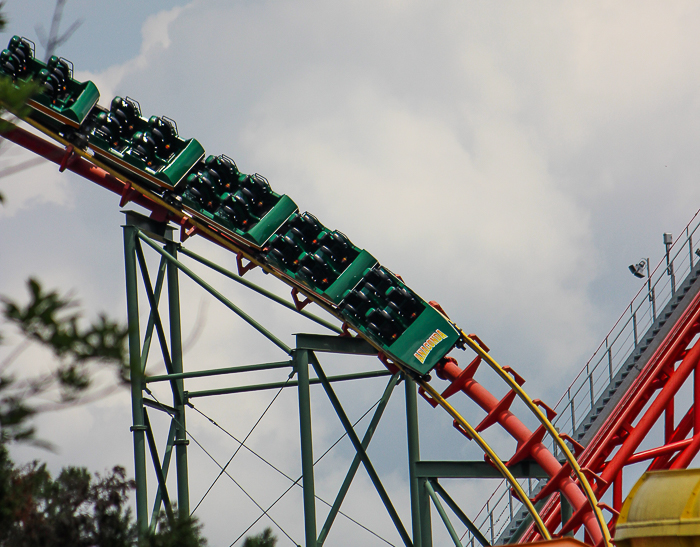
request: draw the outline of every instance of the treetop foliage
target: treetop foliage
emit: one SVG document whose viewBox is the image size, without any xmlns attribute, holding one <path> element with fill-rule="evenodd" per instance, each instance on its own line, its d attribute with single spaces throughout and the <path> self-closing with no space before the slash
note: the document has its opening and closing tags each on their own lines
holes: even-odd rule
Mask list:
<svg viewBox="0 0 700 547">
<path fill-rule="evenodd" d="M 122 381 L 128 377 L 126 344 L 127 332 L 126 327 L 101 315 L 86 327 L 81 327 L 81 319 L 76 303 L 70 296 L 62 297 L 55 291 L 45 291 L 37 279 L 28 279 L 29 302 L 23 306 L 5 297 L 0 298 L 2 305 L 2 316 L 7 323 L 15 326 L 25 339 L 26 343 L 17 348 L 0 362 L 0 443 L 15 441 L 28 441 L 37 442 L 34 437 L 34 429 L 27 421 L 37 412 L 31 398 L 59 389 L 61 403 L 72 403 L 90 386 L 90 365 L 97 362 L 115 367 Z M 49 373 L 18 379 L 7 373 L 7 369 L 20 354 L 29 347 L 30 343 L 37 343 L 53 352 L 57 366 Z"/>
</svg>

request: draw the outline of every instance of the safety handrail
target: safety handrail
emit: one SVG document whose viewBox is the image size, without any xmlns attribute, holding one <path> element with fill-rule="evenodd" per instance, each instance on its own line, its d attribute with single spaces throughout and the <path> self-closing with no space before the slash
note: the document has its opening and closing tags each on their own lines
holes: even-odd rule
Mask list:
<svg viewBox="0 0 700 547">
<path fill-rule="evenodd" d="M 584 421 L 629 357 L 650 333 L 659 315 L 700 260 L 700 254 L 694 258 L 699 249 L 700 237 L 697 233 L 700 227 L 699 209 L 669 249 L 668 256 L 664 255 L 621 315 L 554 406 L 557 416 L 552 422 L 560 433 L 572 435 Z M 521 506 L 519 500 L 514 499 L 508 484 L 502 481 L 474 519 L 477 526 L 486 537 L 499 538 Z M 557 453 L 556 443 L 547 440 L 546 444 Z M 467 542 L 474 546 L 474 538 L 467 532 Z M 530 484 L 527 479 L 522 479 L 520 485 Z"/>
</svg>

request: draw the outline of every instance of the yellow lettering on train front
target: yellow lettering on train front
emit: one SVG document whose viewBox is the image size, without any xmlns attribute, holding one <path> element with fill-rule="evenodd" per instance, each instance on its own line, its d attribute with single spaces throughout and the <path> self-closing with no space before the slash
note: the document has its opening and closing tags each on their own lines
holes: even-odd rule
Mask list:
<svg viewBox="0 0 700 547">
<path fill-rule="evenodd" d="M 414 356 L 422 364 L 426 359 L 431 350 L 441 341 L 448 337 L 441 331 L 438 328 L 434 333 L 430 335 L 426 341 L 422 344 L 414 354 Z"/>
</svg>

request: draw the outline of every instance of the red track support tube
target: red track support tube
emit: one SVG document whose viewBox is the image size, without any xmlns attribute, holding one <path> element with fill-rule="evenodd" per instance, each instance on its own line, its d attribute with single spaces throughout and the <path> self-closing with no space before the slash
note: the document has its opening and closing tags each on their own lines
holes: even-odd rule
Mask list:
<svg viewBox="0 0 700 547">
<path fill-rule="evenodd" d="M 5 138 L 56 164 L 77 174 L 109 190 L 120 196 L 123 194 L 126 184 L 121 180 L 102 169 L 95 166 L 83 158 L 75 155 L 72 151 L 67 154 L 67 150 L 53 144 L 19 127 L 15 127 L 2 135 Z M 165 220 L 170 215 L 167 210 L 156 203 L 139 194 L 135 193 L 130 200 L 154 213 L 160 219 Z"/>
<path fill-rule="evenodd" d="M 611 482 L 626 464 L 637 448 L 648 434 L 651 428 L 659 418 L 661 414 L 697 365 L 700 358 L 700 344 L 695 344 L 691 350 L 687 353 L 680 365 L 654 400 L 647 411 L 642 417 L 609 463 L 602 472 L 601 477 L 606 481 Z M 597 493 L 601 493 L 603 489 L 597 489 Z"/>
<path fill-rule="evenodd" d="M 570 477 L 568 473 L 560 473 L 562 467 L 554 455 L 546 448 L 542 442 L 532 443 L 529 454 L 543 469 L 550 477 L 559 476 L 556 480 L 555 490 L 559 490 L 566 498 L 574 509 L 574 514 L 578 513 L 585 528 L 591 535 L 595 544 L 602 540 L 602 535 L 594 514 L 588 505 L 588 500 L 577 484 Z M 528 442 L 533 434 L 504 404 L 499 412 L 499 405 L 500 401 L 474 379 L 470 378 L 461 385 L 461 390 L 507 431 L 517 442 L 519 447 Z M 463 371 L 453 359 L 446 359 L 436 369 L 436 373 L 440 378 L 453 382 L 459 378 Z"/>
</svg>

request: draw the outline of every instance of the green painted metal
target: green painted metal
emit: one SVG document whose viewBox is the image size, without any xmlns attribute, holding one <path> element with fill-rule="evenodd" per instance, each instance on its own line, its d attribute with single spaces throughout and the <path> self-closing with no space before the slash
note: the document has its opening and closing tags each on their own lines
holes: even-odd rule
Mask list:
<svg viewBox="0 0 700 547">
<path fill-rule="evenodd" d="M 478 528 L 466 515 L 457 504 L 437 481 L 438 480 L 431 480 L 430 483 L 434 489 L 472 534 L 484 547 L 488 547 L 491 545 Z"/>
<path fill-rule="evenodd" d="M 195 253 L 184 247 L 180 246 L 179 251 L 183 254 L 201 263 L 231 279 L 289 309 L 339 334 L 342 334 L 342 329 L 336 325 L 305 310 L 298 310 L 294 304 L 272 292 L 267 290 L 236 274 Z"/>
<path fill-rule="evenodd" d="M 420 478 L 495 478 L 500 479 L 504 478 L 490 462 L 483 461 L 416 461 L 416 475 Z M 534 461 L 525 460 L 508 467 L 514 477 L 519 478 L 549 478 L 544 470 Z"/>
<path fill-rule="evenodd" d="M 124 110 L 125 100 L 117 96 L 112 101 L 109 111 L 99 108 L 93 109 L 89 117 L 94 118 L 94 129 L 88 134 L 88 146 L 102 161 L 131 178 L 171 189 L 175 187 L 184 177 L 204 156 L 205 150 L 196 139 L 184 139 L 180 138 L 173 124 L 155 116 L 145 119 L 136 106 L 134 110 L 134 114 L 129 121 L 129 128 L 125 127 L 116 134 L 108 129 L 113 122 L 120 119 L 115 113 Z M 155 133 L 160 130 L 162 135 L 164 123 L 171 128 L 164 133 L 171 133 L 164 141 L 168 144 L 161 148 L 155 144 L 164 138 L 154 139 Z"/>
<path fill-rule="evenodd" d="M 17 60 L 11 57 L 20 49 L 25 62 L 26 70 L 21 73 L 8 74 L 21 82 L 33 81 L 42 85 L 41 92 L 31 98 L 28 104 L 31 108 L 30 117 L 49 127 L 59 130 L 65 125 L 76 128 L 82 123 L 99 98 L 99 92 L 93 81 L 79 82 L 73 79 L 72 66 L 54 55 L 46 64 L 34 58 L 31 45 L 19 36 L 14 36 L 2 54 L 3 71 L 7 74 L 12 66 L 17 64 Z M 19 65 L 13 68 L 20 69 Z"/>
<path fill-rule="evenodd" d="M 266 179 L 257 174 L 251 176 L 240 172 L 234 162 L 225 155 L 216 157 L 211 155 L 204 160 L 197 163 L 189 174 L 175 189 L 185 209 L 204 220 L 214 222 L 238 238 L 258 248 L 262 247 L 267 241 L 298 209 L 296 205 L 288 196 L 278 194 L 272 191 Z"/>
<path fill-rule="evenodd" d="M 179 517 L 183 519 L 189 516 L 190 512 L 188 478 L 187 440 L 186 423 L 186 404 L 183 379 L 179 378 L 172 381 L 174 405 L 177 411 L 177 423 L 174 443 L 176 447 L 176 462 Z M 173 374 L 183 374 L 182 338 L 178 270 L 176 266 L 169 262 L 167 266 L 168 302 L 170 333 L 170 343 Z M 177 257 L 178 245 L 171 240 L 166 243 L 166 249 L 172 257 Z"/>
<path fill-rule="evenodd" d="M 435 506 L 456 547 L 462 547 L 460 539 L 453 527 L 429 480 L 424 480 L 424 486 Z"/>
<path fill-rule="evenodd" d="M 174 420 L 171 420 L 161 467 L 164 478 L 167 480 L 173 445 L 173 442 L 175 438 L 175 430 L 176 424 Z M 149 529 L 151 533 L 155 531 L 155 529 L 163 498 L 163 495 L 159 486 L 156 495 L 153 507 Z"/>
<path fill-rule="evenodd" d="M 28 103 L 33 109 L 30 117 L 42 123 L 48 123 L 50 127 L 55 125 L 53 118 L 57 115 L 61 117 L 63 121 L 74 127 L 78 127 L 99 99 L 99 92 L 93 81 L 80 82 L 70 79 L 67 92 L 67 98 L 54 102 L 45 94 L 40 94 L 32 98 Z M 45 66 L 39 60 L 34 60 L 35 69 L 41 71 L 40 67 Z M 47 114 L 46 111 L 51 112 L 53 116 Z"/>
<path fill-rule="evenodd" d="M 560 502 L 561 520 L 562 524 L 566 523 L 573 515 L 573 507 L 566 498 L 566 497 L 560 494 Z M 568 536 L 573 537 L 574 533 L 571 531 L 564 535 Z"/>
<path fill-rule="evenodd" d="M 345 292 L 353 288 L 368 268 L 378 263 L 370 254 L 353 245 L 344 234 L 331 230 L 324 226 L 312 215 L 305 213 L 293 215 L 270 240 L 264 251 L 267 261 L 288 277 L 305 286 L 311 291 L 328 299 L 337 304 L 341 301 Z M 343 257 L 335 256 L 331 248 L 340 244 Z"/>
<path fill-rule="evenodd" d="M 30 42 L 14 36 L 0 63 L 0 70 L 13 78 L 39 80 L 43 87 L 38 97 L 30 101 L 35 126 L 63 144 L 68 143 L 88 161 L 117 173 L 127 182 L 123 197 L 128 200 L 133 190 L 159 206 L 166 204 L 173 219 L 177 216 L 184 228 L 191 229 L 196 218 L 198 228 L 216 239 L 209 230 L 236 241 L 241 256 L 266 263 L 266 270 L 302 291 L 320 296 L 329 306 L 328 311 L 351 326 L 392 358 L 424 376 L 452 348 L 457 338 L 444 318 L 366 251 L 355 246 L 340 232 L 326 228 L 310 213 L 300 213 L 290 196 L 276 194 L 262 176 L 242 174 L 231 159 L 223 155 L 205 157 L 204 149 L 197 140 L 179 138 L 175 122 L 165 117 L 143 117 L 138 103 L 128 98 L 114 97 L 108 110 L 96 105 L 98 91 L 92 82 L 76 82 L 67 61 L 53 57 L 46 66 L 34 59 Z M 358 297 L 361 305 L 351 304 L 352 297 Z M 28 70 L 20 59 L 28 58 Z M 63 73 L 72 75 L 65 80 Z"/>
<path fill-rule="evenodd" d="M 443 349 L 450 348 L 460 339 L 459 334 L 446 318 L 431 306 L 427 306 L 419 316 L 406 330 L 399 339 L 388 348 L 390 355 L 422 374 L 427 374 L 444 355 Z M 421 350 L 426 351 L 424 361 L 420 361 L 416 355 Z"/>
<path fill-rule="evenodd" d="M 307 349 L 312 351 L 345 354 L 376 356 L 378 352 L 373 346 L 363 339 L 355 337 L 342 337 L 301 333 L 296 335 L 296 344 L 298 349 Z"/>
<path fill-rule="evenodd" d="M 152 240 L 143 233 L 138 233 L 137 237 L 143 241 L 169 261 L 174 264 L 189 277 L 241 318 L 262 334 L 286 353 L 291 355 L 292 349 L 280 340 L 255 320 L 243 311 L 186 266 L 160 247 Z"/>
<path fill-rule="evenodd" d="M 258 222 L 247 232 L 243 235 L 259 246 L 263 245 L 280 227 L 297 209 L 296 204 L 287 195 L 281 195 L 276 205 Z"/>
<path fill-rule="evenodd" d="M 218 369 L 214 369 L 181 373 L 170 374 L 146 377 L 144 382 L 148 383 L 165 381 L 169 381 L 177 379 L 182 379 L 204 377 L 255 371 L 264 370 L 271 370 L 280 368 L 293 367 L 292 361 L 283 361 L 281 362 L 267 363 L 263 364 L 247 365 Z"/>
<path fill-rule="evenodd" d="M 321 366 L 313 353 L 308 353 L 309 360 L 322 384 L 327 395 L 349 438 L 360 458 L 392 521 L 405 545 L 411 547 L 414 545 L 404 527 L 378 475 L 355 431 Z"/>
<path fill-rule="evenodd" d="M 418 426 L 416 383 L 408 378 L 404 378 L 405 387 L 407 429 L 407 446 L 409 474 L 409 482 L 411 502 L 412 532 L 416 547 L 432 547 L 432 533 L 429 500 L 417 474 L 416 466 L 420 459 L 419 431 Z"/>
<path fill-rule="evenodd" d="M 317 541 L 319 547 L 323 545 L 353 480 L 361 462 L 360 454 L 356 454 L 354 458 L 332 506 L 327 516 Z M 365 451 L 367 449 L 395 387 L 399 379 L 399 373 L 395 373 L 390 379 L 381 397 L 373 416 L 362 440 L 362 446 Z"/>
<path fill-rule="evenodd" d="M 180 153 L 173 159 L 167 162 L 160 172 L 156 173 L 155 176 L 167 184 L 174 186 L 184 177 L 194 164 L 202 158 L 205 153 L 204 149 L 199 142 L 194 139 L 189 139 Z"/>
<path fill-rule="evenodd" d="M 135 461 L 143 446 L 144 432 L 152 447 L 153 464 L 159 483 L 156 499 L 158 509 L 168 497 L 164 485 L 173 445 L 178 469 L 178 505 L 182 515 L 189 513 L 185 416 L 185 402 L 191 398 L 296 386 L 299 393 L 300 433 L 306 546 L 319 547 L 324 544 L 361 462 L 387 510 L 404 544 L 409 546 L 432 547 L 432 535 L 430 511 L 431 497 L 438 508 L 439 495 L 462 521 L 470 522 L 436 482 L 426 485 L 425 477 L 465 475 L 469 472 L 463 462 L 420 462 L 416 386 L 412 380 L 406 379 L 406 406 L 414 540 L 409 537 L 366 452 L 367 447 L 383 413 L 399 376 L 392 376 L 361 442 L 357 436 L 332 388 L 334 382 L 392 375 L 387 369 L 327 377 L 313 351 L 358 355 L 377 355 L 377 350 L 363 338 L 305 334 L 296 335 L 296 349 L 292 350 L 200 278 L 178 260 L 176 252 L 180 251 L 197 260 L 195 256 L 157 232 L 148 219 L 140 218 L 134 225 L 125 227 L 125 257 L 130 253 L 132 274 L 126 292 L 136 299 L 136 263 L 140 263 L 151 311 L 144 346 L 150 345 L 153 328 L 159 337 L 169 373 L 148 378 L 141 376 L 137 383 L 149 392 L 146 383 L 168 381 L 173 389 L 174 407 L 143 398 L 142 390 L 132 386 Z M 184 372 L 181 349 L 178 269 L 182 271 L 278 346 L 292 356 L 292 361 L 247 365 L 204 371 Z M 310 385 L 321 383 L 356 451 L 355 456 L 318 537 L 316 533 L 316 517 L 313 457 L 313 439 L 310 398 Z M 190 392 L 184 390 L 184 379 L 289 367 L 290 363 L 298 376 L 297 380 Z M 170 413 L 173 419 L 162 467 L 157 459 L 155 444 L 148 436 L 146 426 L 137 422 L 137 405 L 143 421 L 144 406 L 151 406 Z M 151 285 L 139 240 L 143 241 L 162 256 L 155 290 Z M 165 339 L 163 324 L 157 309 L 164 274 L 168 284 L 170 332 L 169 345 Z M 143 469 L 139 472 L 137 463 L 137 515 L 140 531 L 148 528 L 147 518 L 140 516 L 139 498 L 146 498 L 144 453 Z M 421 316 L 428 316 L 426 324 L 435 325 L 434 319 L 442 316 L 429 307 L 409 328 L 416 324 L 416 332 L 421 332 Z M 136 361 L 142 368 L 147 351 L 137 351 Z M 129 308 L 136 311 L 136 346 L 139 350 L 138 325 L 138 305 Z M 309 363 L 314 367 L 317 377 L 309 378 Z M 241 277 L 213 265 L 228 277 Z M 523 472 L 530 463 L 523 462 Z M 264 296 L 276 299 L 260 290 Z M 156 241 L 166 245 L 164 250 Z M 287 301 L 278 302 L 289 307 Z"/>
<path fill-rule="evenodd" d="M 136 228 L 128 225 L 123 227 L 124 233 L 125 269 L 127 300 L 128 334 L 130 374 L 132 405 L 132 426 L 134 450 L 136 493 L 136 508 L 137 524 L 140 535 L 146 535 L 148 528 L 147 485 L 145 447 L 145 428 L 143 410 L 142 380 L 143 376 L 141 360 L 138 301 L 138 294 L 135 245 L 137 232 Z"/>
<path fill-rule="evenodd" d="M 222 395 L 285 388 L 298 386 L 298 382 L 293 380 L 289 380 L 284 382 L 276 382 L 246 386 L 238 386 L 227 388 L 187 392 L 188 399 L 190 399 L 207 396 Z M 332 383 L 337 382 L 372 378 L 390 376 L 391 372 L 387 370 L 372 371 L 333 376 L 327 379 Z M 311 378 L 308 383 L 311 385 L 322 383 L 320 379 L 316 378 Z"/>
<path fill-rule="evenodd" d="M 324 292 L 325 296 L 336 304 L 339 304 L 347 290 L 355 287 L 364 274 L 366 270 L 371 268 L 378 262 L 373 256 L 365 250 L 361 250 L 358 256 L 339 276 Z"/>
<path fill-rule="evenodd" d="M 301 457 L 304 515 L 306 547 L 316 547 L 316 519 L 313 459 L 313 444 L 309 382 L 309 352 L 305 350 L 294 350 L 293 355 L 294 364 L 298 379 L 299 420 L 300 424 Z"/>
<path fill-rule="evenodd" d="M 144 372 L 146 367 L 152 339 L 153 330 L 155 326 L 155 313 L 151 310 L 149 317 L 143 340 L 141 358 Z M 154 291 L 154 295 L 156 303 L 160 302 L 160 297 L 165 277 L 166 266 L 167 262 L 164 257 L 161 257 Z"/>
<path fill-rule="evenodd" d="M 153 291 L 148 270 L 140 243 L 137 238 L 135 242 L 135 249 L 150 307 L 150 312 L 149 316 L 153 317 L 155 327 L 161 350 L 162 357 L 167 371 L 172 374 L 174 372 L 171 357 L 166 339 L 165 333 L 158 309 L 158 302 Z M 171 385 L 174 395 L 177 391 L 176 386 L 173 380 Z M 145 370 L 145 365 L 142 363 L 142 370 Z"/>
<path fill-rule="evenodd" d="M 143 405 L 166 413 L 173 417 L 177 416 L 177 410 L 173 407 L 157 401 L 147 398 L 143 398 Z M 152 394 L 148 388 L 144 386 L 144 390 L 150 395 Z"/>
<path fill-rule="evenodd" d="M 174 522 L 174 517 L 166 483 L 165 476 L 161 467 L 156 445 L 147 411 L 144 408 L 144 418 L 146 426 L 146 435 L 153 465 L 155 471 L 158 484 L 158 491 L 162 497 L 163 503 L 167 517 L 170 523 Z"/>
</svg>

